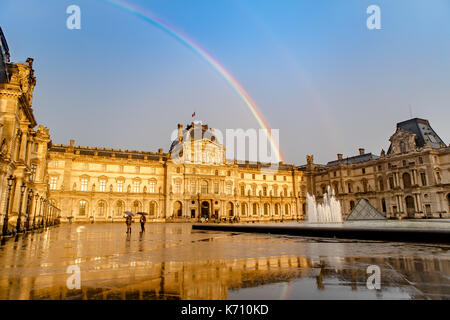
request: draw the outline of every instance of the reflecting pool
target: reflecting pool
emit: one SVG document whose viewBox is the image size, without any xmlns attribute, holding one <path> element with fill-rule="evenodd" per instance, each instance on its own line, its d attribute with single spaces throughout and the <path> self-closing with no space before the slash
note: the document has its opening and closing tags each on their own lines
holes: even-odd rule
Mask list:
<svg viewBox="0 0 450 320">
<path fill-rule="evenodd" d="M 28 234 L 8 241 L 0 246 L 0 299 L 450 299 L 450 245 L 439 245 L 327 239 L 191 230 L 191 224 L 174 223 L 170 224 L 147 224 L 145 233 L 140 235 L 138 225 L 133 225 L 133 233 L 127 237 L 125 224 L 79 224 L 63 225 L 40 233 Z M 71 289 L 67 288 L 67 280 L 71 275 L 65 272 L 71 264 L 80 267 L 81 289 Z M 380 271 L 380 289 L 369 289 L 367 267 L 372 265 L 378 266 Z"/>
</svg>

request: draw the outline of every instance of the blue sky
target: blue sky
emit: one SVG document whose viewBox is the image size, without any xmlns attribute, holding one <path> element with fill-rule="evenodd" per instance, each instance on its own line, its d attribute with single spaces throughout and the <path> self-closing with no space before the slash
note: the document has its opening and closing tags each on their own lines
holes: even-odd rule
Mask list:
<svg viewBox="0 0 450 320">
<path fill-rule="evenodd" d="M 450 0 L 414 1 L 394 1 L 206 0 L 127 0 L 154 13 L 193 39 L 225 66 L 250 94 L 271 126 L 280 129 L 280 143 L 286 162 L 304 164 L 306 154 L 314 154 L 317 162 L 326 162 L 335 159 L 338 152 L 348 156 L 355 155 L 359 146 L 377 154 L 389 146 L 388 138 L 395 130 L 395 123 L 413 117 L 427 118 L 445 143 L 450 143 L 450 93 Z M 194 110 L 203 122 L 219 129 L 232 128 L 258 128 L 258 124 L 241 99 L 223 78 L 197 55 L 164 32 L 143 20 L 102 0 L 0 0 L 0 22 L 8 41 L 13 61 L 24 61 L 28 57 L 34 57 L 37 82 L 34 104 L 37 121 L 50 127 L 53 143 L 66 143 L 73 138 L 77 144 L 154 151 L 161 147 L 168 151 L 170 134 L 178 123 L 188 123 Z M 81 7 L 81 30 L 67 30 L 66 25 L 66 8 L 73 3 Z M 366 25 L 366 7 L 376 3 L 381 9 L 381 30 L 367 30 Z"/>
</svg>

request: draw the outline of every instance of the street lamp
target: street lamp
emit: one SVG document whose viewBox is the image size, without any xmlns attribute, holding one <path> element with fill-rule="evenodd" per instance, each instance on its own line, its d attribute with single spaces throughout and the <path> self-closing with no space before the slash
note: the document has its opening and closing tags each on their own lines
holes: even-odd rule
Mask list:
<svg viewBox="0 0 450 320">
<path fill-rule="evenodd" d="M 47 214 L 48 204 L 47 199 L 44 199 L 43 202 L 44 205 L 43 214 L 42 224 L 44 228 L 47 226 L 47 220 L 46 222 Z"/>
<path fill-rule="evenodd" d="M 39 222 L 38 224 L 39 228 L 43 226 L 42 211 L 43 201 L 44 199 L 42 195 L 40 198 L 40 202 L 39 217 Z"/>
<path fill-rule="evenodd" d="M 35 198 L 35 204 L 33 218 L 32 228 L 35 229 L 35 222 L 37 207 L 37 203 L 39 199 L 39 195 L 40 194 L 36 193 Z"/>
<path fill-rule="evenodd" d="M 15 180 L 15 178 L 11 175 L 10 175 L 7 180 L 8 182 L 8 187 L 6 203 L 6 212 L 4 217 L 2 234 L 4 235 L 2 236 L 6 236 L 8 232 L 8 220 L 9 206 L 11 190 L 13 184 Z"/>
<path fill-rule="evenodd" d="M 20 232 L 21 220 L 21 214 L 23 198 L 24 193 L 26 189 L 26 186 L 23 182 L 20 188 L 21 193 L 19 205 L 19 209 L 17 222 L 16 227 L 16 232 L 18 233 Z"/>
<path fill-rule="evenodd" d="M 25 230 L 30 230 L 30 205 L 31 199 L 33 196 L 33 190 L 31 189 L 30 188 L 27 199 L 26 212 L 27 216 L 26 221 Z"/>
</svg>

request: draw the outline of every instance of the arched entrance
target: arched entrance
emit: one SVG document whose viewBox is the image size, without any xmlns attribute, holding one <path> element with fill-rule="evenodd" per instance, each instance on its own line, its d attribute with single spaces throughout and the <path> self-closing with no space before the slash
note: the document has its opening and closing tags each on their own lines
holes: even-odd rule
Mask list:
<svg viewBox="0 0 450 320">
<path fill-rule="evenodd" d="M 210 216 L 210 205 L 208 201 L 203 201 L 201 204 L 201 217 L 204 218 L 209 218 Z"/>
<path fill-rule="evenodd" d="M 227 205 L 227 212 L 229 217 L 233 217 L 234 215 L 234 206 L 232 202 L 228 202 Z"/>
<path fill-rule="evenodd" d="M 410 216 L 412 217 L 414 216 L 415 210 L 414 200 L 412 196 L 407 196 L 405 199 L 406 206 L 406 210 L 409 218 Z"/>
<path fill-rule="evenodd" d="M 182 217 L 182 205 L 180 201 L 176 201 L 174 204 L 173 211 L 173 216 L 176 217 Z"/>
<path fill-rule="evenodd" d="M 447 196 L 448 208 L 448 212 L 450 215 L 450 192 Z"/>
</svg>

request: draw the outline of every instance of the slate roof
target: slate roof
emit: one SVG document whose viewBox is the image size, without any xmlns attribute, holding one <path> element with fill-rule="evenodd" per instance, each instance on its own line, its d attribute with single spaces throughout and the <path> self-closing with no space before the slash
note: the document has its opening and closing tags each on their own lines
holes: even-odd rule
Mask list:
<svg viewBox="0 0 450 320">
<path fill-rule="evenodd" d="M 379 159 L 379 156 L 377 156 L 371 153 L 364 153 L 366 154 L 344 158 L 341 160 L 336 160 L 328 162 L 327 166 L 333 167 L 331 166 L 336 166 L 340 163 L 345 164 L 356 164 L 378 159 Z"/>
<path fill-rule="evenodd" d="M 443 141 L 432 128 L 428 120 L 424 119 L 416 118 L 397 123 L 397 127 L 409 132 L 416 134 L 416 143 L 417 147 L 424 147 L 425 143 L 428 142 L 432 148 L 436 149 L 441 148 L 442 144 L 446 145 Z M 391 145 L 388 150 L 389 154 L 391 151 Z"/>
</svg>

